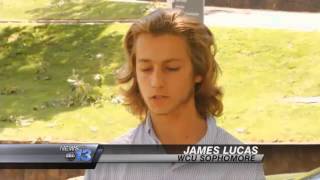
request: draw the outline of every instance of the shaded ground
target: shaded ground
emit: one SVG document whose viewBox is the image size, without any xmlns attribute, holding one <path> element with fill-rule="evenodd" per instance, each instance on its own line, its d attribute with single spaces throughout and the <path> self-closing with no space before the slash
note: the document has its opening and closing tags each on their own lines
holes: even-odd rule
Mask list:
<svg viewBox="0 0 320 180">
<path fill-rule="evenodd" d="M 120 119 L 124 118 L 128 126 L 136 123 L 128 113 L 122 113 L 125 117 L 116 117 L 120 112 L 124 111 L 124 107 L 120 107 L 111 103 L 112 97 L 115 91 L 113 87 L 114 83 L 114 72 L 123 60 L 121 42 L 124 33 L 121 29 L 125 30 L 128 26 L 113 24 L 87 26 L 76 25 L 61 26 L 57 25 L 33 26 L 0 26 L 0 112 L 0 130 L 2 134 L 1 139 L 27 139 L 31 140 L 41 137 L 47 140 L 59 138 L 57 139 L 94 139 L 99 132 L 104 131 L 99 127 L 108 127 Z M 101 97 L 101 102 L 93 106 L 68 106 L 69 97 L 75 95 L 67 81 L 72 74 L 73 68 L 83 81 L 91 84 L 92 91 L 89 95 Z M 127 128 L 117 125 L 105 133 L 110 134 L 101 136 L 101 139 L 108 139 L 108 135 L 115 136 L 120 135 Z M 93 78 L 95 74 L 101 74 L 104 78 L 102 87 L 96 86 Z M 59 130 L 59 135 L 53 132 Z M 77 129 L 81 131 L 76 133 Z"/>
</svg>

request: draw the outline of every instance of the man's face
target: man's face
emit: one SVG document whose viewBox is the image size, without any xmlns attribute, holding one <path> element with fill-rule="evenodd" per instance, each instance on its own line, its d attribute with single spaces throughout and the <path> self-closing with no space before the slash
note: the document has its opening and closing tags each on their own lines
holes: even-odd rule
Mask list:
<svg viewBox="0 0 320 180">
<path fill-rule="evenodd" d="M 156 36 L 147 33 L 139 35 L 136 44 L 136 72 L 139 88 L 143 98 L 148 108 L 152 113 L 162 115 L 167 114 L 176 110 L 191 102 L 192 98 L 194 98 L 194 84 L 201 81 L 201 77 L 193 75 L 192 64 L 187 51 L 187 44 L 182 37 L 168 34 Z"/>
</svg>

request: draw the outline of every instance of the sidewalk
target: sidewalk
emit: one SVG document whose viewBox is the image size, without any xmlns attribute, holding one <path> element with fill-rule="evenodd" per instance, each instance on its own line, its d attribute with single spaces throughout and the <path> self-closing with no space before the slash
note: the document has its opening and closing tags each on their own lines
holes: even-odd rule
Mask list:
<svg viewBox="0 0 320 180">
<path fill-rule="evenodd" d="M 267 10 L 238 9 L 231 8 L 209 7 L 205 7 L 205 12 L 204 23 L 209 26 L 221 26 L 244 27 L 272 28 L 279 29 L 287 29 L 303 31 L 320 31 L 320 13 L 296 12 L 275 11 Z"/>
</svg>

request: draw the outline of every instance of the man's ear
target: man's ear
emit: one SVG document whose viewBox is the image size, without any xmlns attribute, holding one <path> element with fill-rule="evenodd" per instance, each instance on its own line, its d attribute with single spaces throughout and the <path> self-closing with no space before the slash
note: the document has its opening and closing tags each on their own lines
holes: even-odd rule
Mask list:
<svg viewBox="0 0 320 180">
<path fill-rule="evenodd" d="M 196 75 L 195 78 L 195 83 L 199 83 L 202 82 L 202 76 L 198 75 Z"/>
</svg>

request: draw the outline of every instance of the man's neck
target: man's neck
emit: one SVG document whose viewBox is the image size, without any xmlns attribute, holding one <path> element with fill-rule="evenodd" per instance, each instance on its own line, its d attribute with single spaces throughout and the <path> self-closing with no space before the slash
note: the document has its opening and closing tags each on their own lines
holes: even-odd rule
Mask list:
<svg viewBox="0 0 320 180">
<path fill-rule="evenodd" d="M 151 113 L 152 123 L 155 133 L 162 144 L 195 144 L 199 142 L 206 133 L 207 129 L 207 125 L 206 121 L 200 116 L 195 107 L 188 107 L 178 110 L 174 112 L 163 115 L 159 115 Z"/>
</svg>

